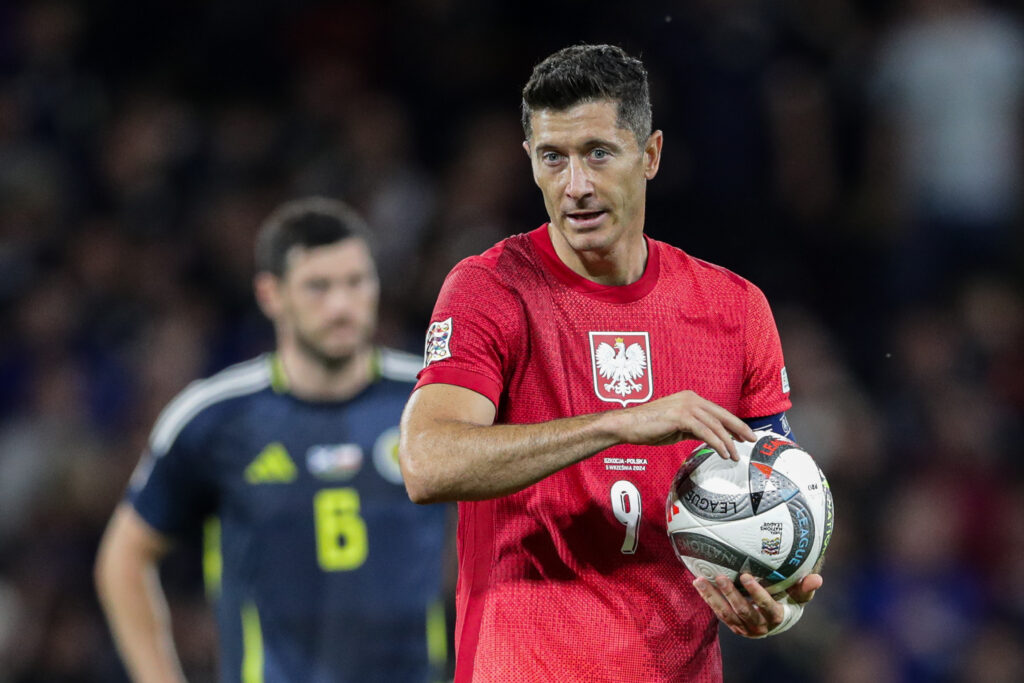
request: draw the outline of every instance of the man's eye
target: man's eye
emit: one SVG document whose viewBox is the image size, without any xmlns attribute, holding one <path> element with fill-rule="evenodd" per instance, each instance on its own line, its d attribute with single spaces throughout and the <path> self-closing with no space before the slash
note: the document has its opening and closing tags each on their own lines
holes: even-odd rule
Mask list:
<svg viewBox="0 0 1024 683">
<path fill-rule="evenodd" d="M 330 285 L 328 281 L 314 280 L 316 281 L 311 281 L 306 284 L 306 288 L 313 293 L 322 293 L 328 290 Z"/>
<path fill-rule="evenodd" d="M 606 150 L 598 148 L 593 150 L 591 154 L 594 158 L 599 160 L 607 158 L 609 154 Z"/>
<path fill-rule="evenodd" d="M 552 164 L 560 161 L 561 155 L 555 152 L 545 152 L 542 156 L 543 162 Z"/>
</svg>

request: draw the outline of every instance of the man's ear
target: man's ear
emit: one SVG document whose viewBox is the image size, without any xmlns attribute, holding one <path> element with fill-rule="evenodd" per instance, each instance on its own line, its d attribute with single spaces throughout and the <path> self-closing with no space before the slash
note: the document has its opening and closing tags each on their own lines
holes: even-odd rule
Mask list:
<svg viewBox="0 0 1024 683">
<path fill-rule="evenodd" d="M 661 130 L 656 130 L 649 136 L 644 148 L 644 165 L 645 177 L 649 180 L 653 179 L 657 173 L 660 166 L 660 162 L 663 142 L 663 134 Z"/>
<path fill-rule="evenodd" d="M 254 291 L 256 300 L 260 308 L 266 316 L 272 320 L 276 320 L 281 310 L 280 280 L 277 276 L 269 272 L 264 271 L 256 274 L 254 278 Z"/>
<path fill-rule="evenodd" d="M 524 140 L 522 144 L 523 148 L 527 154 L 528 158 L 532 158 L 531 146 L 529 140 Z"/>
</svg>

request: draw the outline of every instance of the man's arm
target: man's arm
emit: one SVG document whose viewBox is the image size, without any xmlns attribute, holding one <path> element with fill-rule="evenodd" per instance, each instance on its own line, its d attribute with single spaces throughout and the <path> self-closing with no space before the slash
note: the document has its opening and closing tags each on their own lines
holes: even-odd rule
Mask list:
<svg viewBox="0 0 1024 683">
<path fill-rule="evenodd" d="M 724 409 L 688 390 L 637 406 L 534 424 L 494 425 L 495 406 L 481 394 L 462 387 L 431 383 L 414 392 L 403 414 L 399 455 L 409 497 L 416 503 L 487 499 L 515 493 L 566 467 L 616 444 L 667 445 L 688 439 L 705 441 L 724 457 L 737 458 L 732 437 L 753 441 L 755 436 L 748 425 Z"/>
<path fill-rule="evenodd" d="M 100 546 L 95 567 L 95 581 L 99 597 L 121 656 L 132 679 L 137 683 L 183 683 L 185 679 L 172 639 L 169 612 L 164 594 L 159 581 L 158 564 L 169 548 L 169 540 L 146 523 L 128 503 L 122 503 L 116 509 L 106 530 Z"/>
</svg>

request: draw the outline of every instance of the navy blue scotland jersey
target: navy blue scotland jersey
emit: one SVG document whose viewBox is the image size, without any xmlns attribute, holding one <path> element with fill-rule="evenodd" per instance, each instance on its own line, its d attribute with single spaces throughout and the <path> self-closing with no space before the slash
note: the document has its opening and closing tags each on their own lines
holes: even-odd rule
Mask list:
<svg viewBox="0 0 1024 683">
<path fill-rule="evenodd" d="M 408 500 L 397 461 L 398 422 L 423 361 L 411 355 L 382 348 L 376 353 L 376 380 L 354 398 L 338 402 L 306 402 L 289 393 L 276 355 L 269 353 L 193 383 L 168 405 L 154 427 L 147 452 L 129 486 L 129 499 L 145 521 L 166 536 L 180 537 L 198 530 L 211 518 L 218 520 L 221 561 L 216 609 L 220 636 L 222 681 L 243 683 L 379 681 L 431 681 L 443 671 L 446 650 L 441 581 L 447 506 L 417 506 Z"/>
</svg>

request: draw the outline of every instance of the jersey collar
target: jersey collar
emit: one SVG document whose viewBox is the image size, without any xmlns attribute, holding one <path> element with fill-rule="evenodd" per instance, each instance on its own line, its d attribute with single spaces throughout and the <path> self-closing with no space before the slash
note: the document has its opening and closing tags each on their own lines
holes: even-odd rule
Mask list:
<svg viewBox="0 0 1024 683">
<path fill-rule="evenodd" d="M 271 387 L 274 392 L 278 394 L 284 394 L 289 393 L 289 382 L 280 355 L 276 352 L 269 353 L 270 377 Z"/>
<path fill-rule="evenodd" d="M 281 359 L 280 354 L 275 351 L 268 354 L 268 361 L 270 369 L 270 381 L 272 390 L 278 394 L 285 394 L 290 393 L 290 384 Z M 370 359 L 371 367 L 371 383 L 375 383 L 382 378 L 381 361 L 381 357 L 380 349 L 375 347 Z"/>
<path fill-rule="evenodd" d="M 541 256 L 542 261 L 547 270 L 562 283 L 575 291 L 595 299 L 610 303 L 628 303 L 639 300 L 651 292 L 657 283 L 660 266 L 660 252 L 657 242 L 644 235 L 648 249 L 648 257 L 646 266 L 641 278 L 632 284 L 620 286 L 598 284 L 576 273 L 565 264 L 558 256 L 551 241 L 547 223 L 539 228 L 529 233 L 530 240 Z"/>
</svg>

